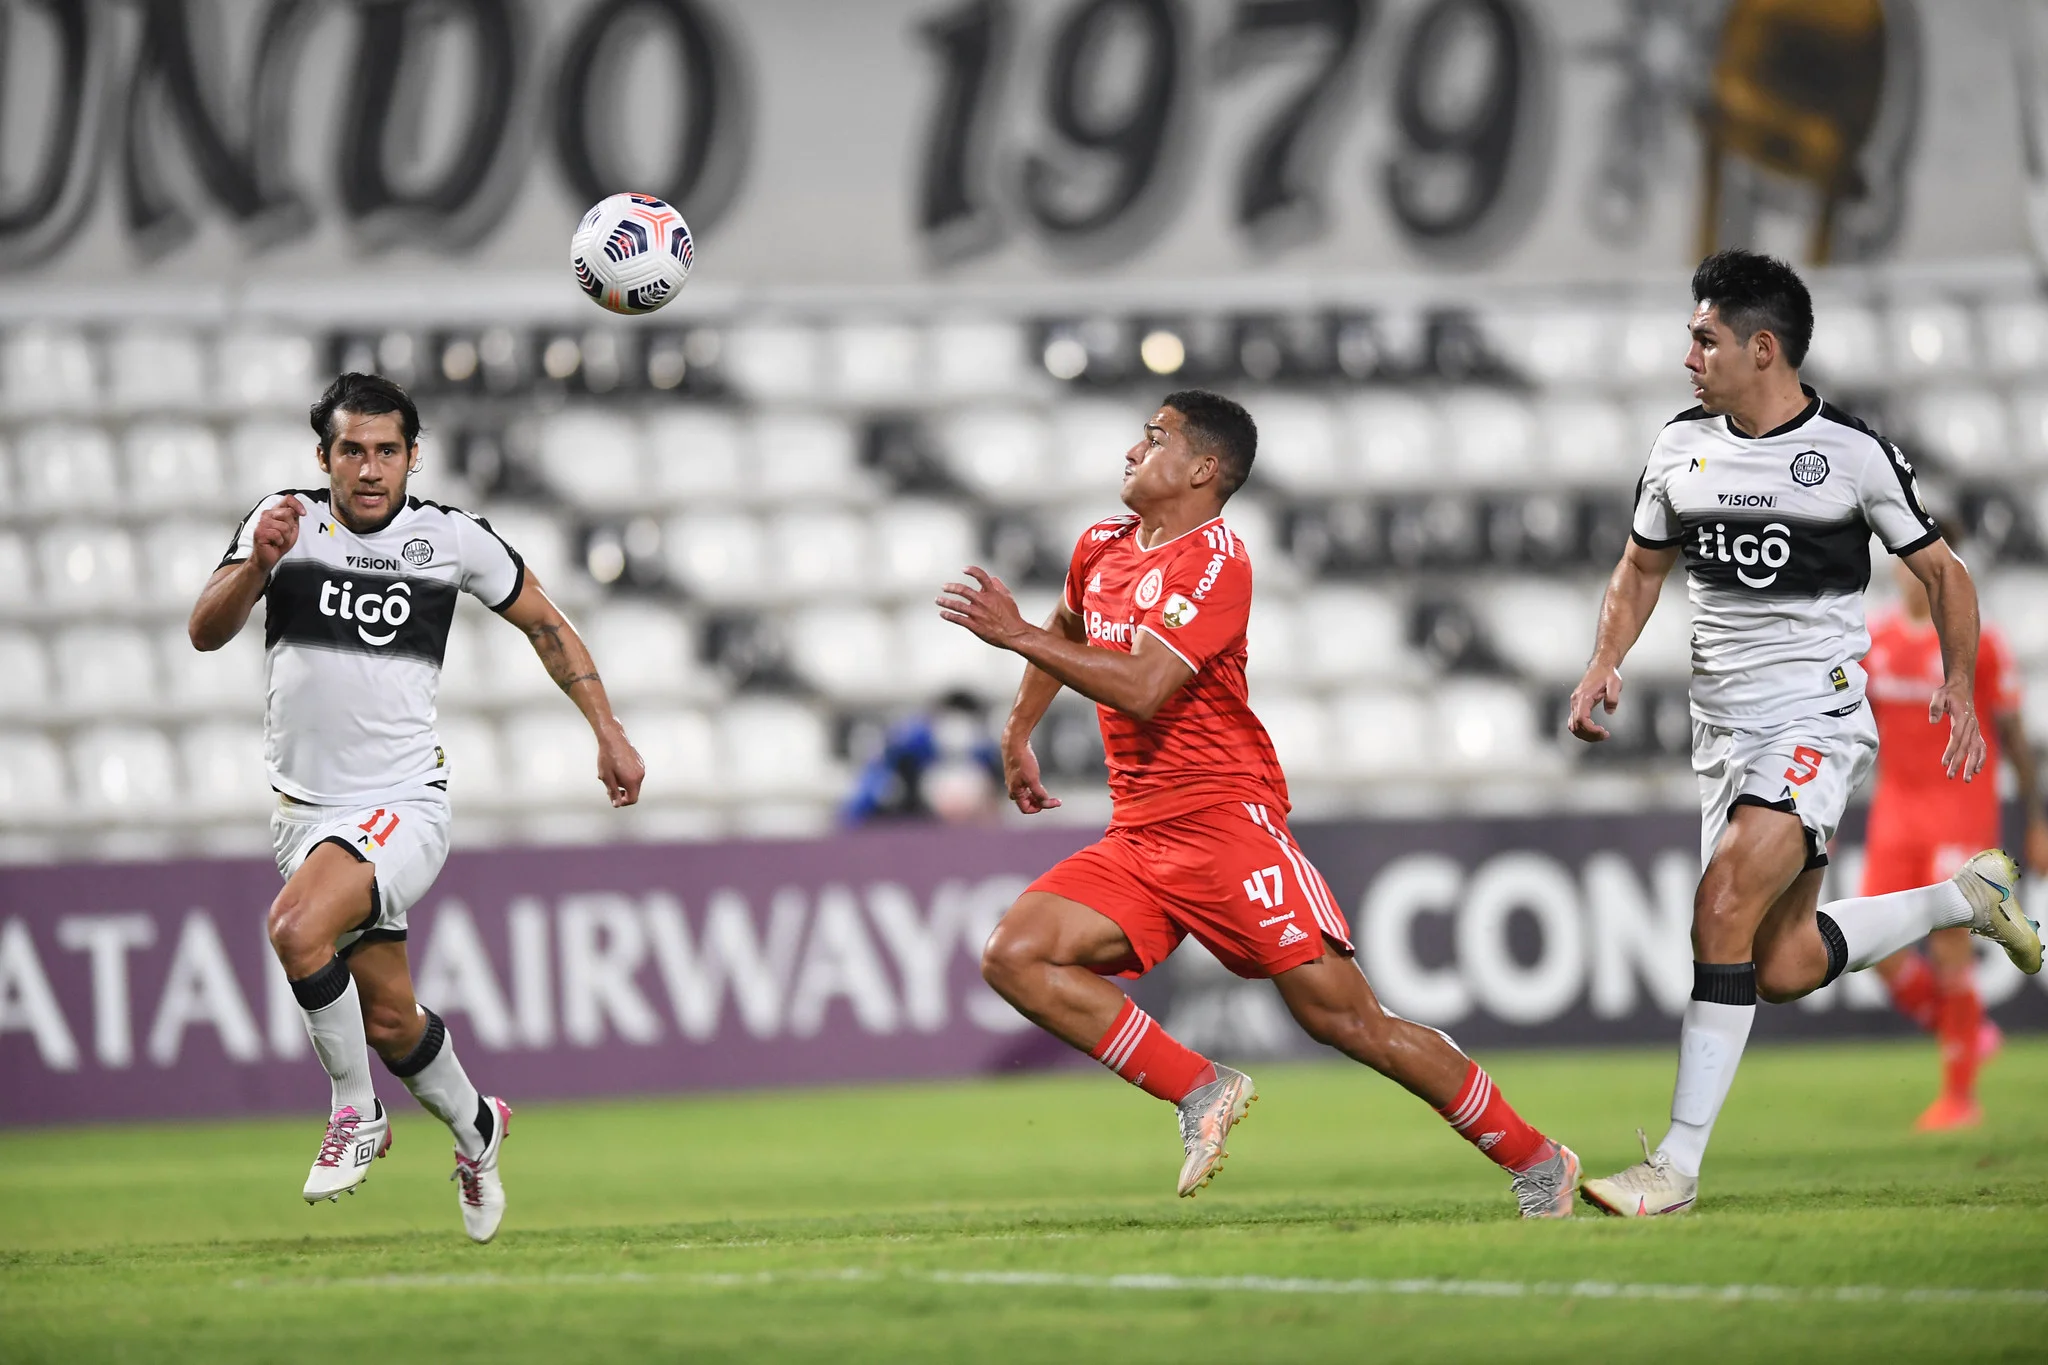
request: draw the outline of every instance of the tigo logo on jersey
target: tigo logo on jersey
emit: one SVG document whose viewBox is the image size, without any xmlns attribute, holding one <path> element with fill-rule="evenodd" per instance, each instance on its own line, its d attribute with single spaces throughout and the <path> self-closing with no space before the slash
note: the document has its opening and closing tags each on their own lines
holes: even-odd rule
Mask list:
<svg viewBox="0 0 2048 1365">
<path fill-rule="evenodd" d="M 402 558 L 408 563 L 416 567 L 425 566 L 433 558 L 433 548 L 429 542 L 423 538 L 415 538 L 408 541 L 401 550 Z"/>
<path fill-rule="evenodd" d="M 1161 619 L 1168 627 L 1177 629 L 1186 625 L 1195 618 L 1199 609 L 1187 598 L 1177 593 L 1169 596 L 1162 610 Z"/>
<path fill-rule="evenodd" d="M 1795 455 L 1791 463 L 1790 469 L 1795 482 L 1805 487 L 1817 486 L 1828 477 L 1830 470 L 1828 459 L 1818 451 L 1808 450 Z"/>
<path fill-rule="evenodd" d="M 409 619 L 412 613 L 411 588 L 403 581 L 393 582 L 384 594 L 370 593 L 354 596 L 352 581 L 345 580 L 338 588 L 330 579 L 322 584 L 318 608 L 322 615 L 358 622 L 358 634 L 366 643 L 376 646 L 389 645 L 397 636 L 397 628 Z M 368 626 L 382 623 L 393 628 L 389 632 L 374 635 Z"/>
<path fill-rule="evenodd" d="M 1699 526 L 1695 553 L 1699 559 L 1738 564 L 1737 576 L 1743 583 L 1754 588 L 1768 587 L 1775 583 L 1779 571 L 1789 562 L 1791 555 L 1790 529 L 1781 523 L 1769 523 L 1761 533 L 1740 532 L 1731 539 L 1727 534 L 1726 524 L 1717 522 L 1710 527 L 1704 523 Z M 1767 569 L 1768 573 L 1750 573 L 1751 566 Z"/>
<path fill-rule="evenodd" d="M 1158 602 L 1163 586 L 1163 575 L 1161 569 L 1155 568 L 1146 573 L 1139 583 L 1134 596 L 1135 604 L 1142 610 L 1148 610 Z"/>
</svg>

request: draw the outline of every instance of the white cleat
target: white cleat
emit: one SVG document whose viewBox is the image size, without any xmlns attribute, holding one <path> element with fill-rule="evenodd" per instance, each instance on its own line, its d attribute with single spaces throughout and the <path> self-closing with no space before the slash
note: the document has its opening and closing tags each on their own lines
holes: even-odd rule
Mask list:
<svg viewBox="0 0 2048 1365">
<path fill-rule="evenodd" d="M 2043 946 L 2038 924 L 2024 915 L 2016 895 L 2021 873 L 2012 858 L 2001 849 L 1987 849 L 1971 857 L 1951 878 L 1968 900 L 1973 913 L 1971 933 L 1997 941 L 2012 961 L 2024 974 L 2036 975 L 2043 965 Z"/>
<path fill-rule="evenodd" d="M 1692 1207 L 1697 1199 L 1698 1178 L 1682 1175 L 1662 1152 L 1651 1153 L 1645 1136 L 1638 1129 L 1646 1159 L 1610 1177 L 1587 1179 L 1580 1186 L 1580 1192 L 1587 1200 L 1608 1214 L 1624 1217 L 1651 1217 L 1680 1213 Z"/>
<path fill-rule="evenodd" d="M 464 1156 L 458 1147 L 455 1153 L 456 1166 L 450 1178 L 458 1183 L 459 1203 L 466 1233 L 475 1243 L 489 1243 L 496 1235 L 504 1215 L 506 1199 L 498 1168 L 499 1155 L 508 1132 L 512 1109 L 502 1099 L 486 1096 L 483 1101 L 491 1107 L 494 1120 L 492 1138 L 479 1157 L 473 1160 Z"/>
<path fill-rule="evenodd" d="M 367 1178 L 372 1161 L 390 1151 L 393 1139 L 388 1114 L 378 1101 L 374 1117 L 364 1118 L 353 1106 L 345 1106 L 330 1117 L 319 1155 L 310 1171 L 302 1193 L 308 1204 L 337 1198 L 343 1192 L 353 1193 Z"/>
<path fill-rule="evenodd" d="M 1181 1197 L 1190 1197 L 1211 1181 L 1226 1155 L 1226 1143 L 1231 1130 L 1258 1096 L 1250 1077 L 1240 1072 L 1216 1063 L 1217 1079 L 1188 1094 L 1177 1108 L 1186 1157 L 1177 1190 Z"/>
</svg>

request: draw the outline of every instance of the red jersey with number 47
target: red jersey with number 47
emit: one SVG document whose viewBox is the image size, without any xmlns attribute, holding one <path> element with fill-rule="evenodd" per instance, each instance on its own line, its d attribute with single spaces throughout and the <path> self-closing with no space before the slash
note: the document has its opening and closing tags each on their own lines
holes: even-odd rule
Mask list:
<svg viewBox="0 0 2048 1365">
<path fill-rule="evenodd" d="M 1914 622 L 1898 612 L 1886 612 L 1871 623 L 1871 648 L 1863 663 L 1868 676 L 1867 694 L 1879 732 L 1879 760 L 1871 815 L 1872 839 L 1882 838 L 1891 828 L 1922 841 L 1985 844 L 1998 842 L 1999 751 L 1996 718 L 2019 708 L 2019 685 L 2012 655 L 2001 634 L 1988 624 L 1981 628 L 1977 661 L 1974 703 L 1987 748 L 1986 764 L 1973 782 L 1947 778 L 1941 759 L 1951 734 L 1948 722 L 1928 723 L 1929 700 L 1944 678 L 1939 639 L 1932 622 Z"/>
<path fill-rule="evenodd" d="M 1244 545 L 1218 518 L 1148 550 L 1138 544 L 1138 517 L 1126 514 L 1099 522 L 1082 535 L 1073 552 L 1064 592 L 1065 605 L 1084 621 L 1089 646 L 1130 652 L 1140 632 L 1179 657 L 1195 674 L 1148 722 L 1112 708 L 1097 706 L 1113 800 L 1113 826 L 1152 824 L 1225 802 L 1246 801 L 1287 810 L 1287 786 L 1269 737 L 1247 703 L 1246 630 L 1252 591 L 1252 571 Z"/>
</svg>

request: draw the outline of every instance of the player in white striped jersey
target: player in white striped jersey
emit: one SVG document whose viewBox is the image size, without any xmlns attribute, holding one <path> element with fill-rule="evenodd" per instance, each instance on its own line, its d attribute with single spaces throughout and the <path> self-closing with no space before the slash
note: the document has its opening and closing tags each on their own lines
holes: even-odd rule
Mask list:
<svg viewBox="0 0 2048 1365">
<path fill-rule="evenodd" d="M 418 469 L 418 412 L 402 389 L 382 377 L 347 373 L 336 380 L 310 412 L 325 488 L 274 493 L 249 513 L 195 607 L 188 630 L 195 648 L 215 650 L 239 633 L 258 599 L 264 600 L 267 656 L 266 759 L 277 802 L 272 841 L 285 886 L 269 910 L 269 934 L 332 1083 L 331 1118 L 302 1194 L 309 1203 L 354 1190 L 391 1143 L 389 1118 L 375 1094 L 367 1062 L 369 1047 L 454 1134 L 459 1205 L 468 1236 L 483 1243 L 495 1235 L 505 1207 L 498 1161 L 511 1112 L 501 1099 L 479 1095 L 459 1063 L 443 1020 L 416 1003 L 404 946 L 407 912 L 430 888 L 448 852 L 448 784 L 457 769 L 434 733 L 437 679 L 459 592 L 468 591 L 527 634 L 548 671 L 584 714 L 597 737 L 597 775 L 615 807 L 635 802 L 645 770 L 612 711 L 588 651 L 514 551 L 478 517 L 406 496 L 407 477 Z"/>
<path fill-rule="evenodd" d="M 1570 731 L 1593 743 L 1608 737 L 1593 711 L 1614 711 L 1622 696 L 1620 665 L 1654 607 L 1665 575 L 1683 554 L 1694 614 L 1692 698 L 1695 762 L 1703 807 L 1703 873 L 1694 906 L 1695 989 L 1683 1020 L 1669 1131 L 1654 1154 L 1612 1177 L 1586 1180 L 1581 1189 L 1596 1206 L 1630 1217 L 1680 1212 L 1695 1203 L 1703 1154 L 1745 1047 L 1758 998 L 1784 1003 L 1879 961 L 1937 928 L 1964 925 L 1999 941 L 2024 971 L 2039 971 L 2041 939 L 2016 908 L 2017 868 L 1997 849 L 1976 855 L 1951 882 L 1818 906 L 1827 848 L 1850 795 L 1871 771 L 1877 744 L 1859 661 L 1869 647 L 1862 606 L 1872 533 L 1928 588 L 1946 675 L 1930 699 L 1929 721 L 1950 723 L 1944 766 L 1950 779 L 1973 780 L 1986 754 L 1972 700 L 1978 629 L 1975 585 L 1921 504 L 1911 467 L 1900 452 L 1801 384 L 1798 371 L 1814 329 L 1811 299 L 1796 272 L 1778 260 L 1738 250 L 1710 255 L 1695 271 L 1687 364 L 1700 405 L 1669 423 L 1654 445 L 1638 489 L 1631 540 L 1606 589 L 1592 662 L 1571 700 Z"/>
</svg>

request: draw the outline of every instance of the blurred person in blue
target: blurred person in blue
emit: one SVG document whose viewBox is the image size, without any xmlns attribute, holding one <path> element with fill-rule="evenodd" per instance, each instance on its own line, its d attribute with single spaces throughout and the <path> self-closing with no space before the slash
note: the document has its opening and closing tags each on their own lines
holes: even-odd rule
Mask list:
<svg viewBox="0 0 2048 1365">
<path fill-rule="evenodd" d="M 1001 760 L 984 703 L 970 692 L 954 691 L 942 695 L 931 709 L 898 722 L 888 732 L 881 749 L 863 765 L 842 814 L 847 824 L 908 819 L 936 819 L 949 824 L 987 822 L 996 819 L 1004 794 Z"/>
</svg>

